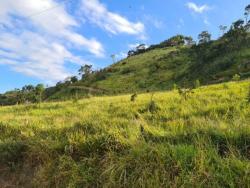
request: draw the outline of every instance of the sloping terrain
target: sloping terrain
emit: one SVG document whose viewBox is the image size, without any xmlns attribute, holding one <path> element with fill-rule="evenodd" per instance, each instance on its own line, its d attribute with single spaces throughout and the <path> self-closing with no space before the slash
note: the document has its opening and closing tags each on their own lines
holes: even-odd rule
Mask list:
<svg viewBox="0 0 250 188">
<path fill-rule="evenodd" d="M 224 82 L 232 80 L 232 78 L 236 73 L 243 79 L 250 77 L 250 38 L 248 37 L 244 38 L 244 41 L 236 42 L 226 35 L 222 38 L 208 43 L 190 47 L 186 46 L 166 47 L 162 46 L 154 48 L 150 48 L 144 52 L 127 58 L 100 71 L 95 72 L 83 80 L 82 80 L 72 86 L 86 86 L 92 88 L 98 88 L 103 90 L 103 92 L 89 92 L 93 94 L 112 94 L 138 92 L 166 90 L 172 89 L 174 84 L 176 84 L 181 87 L 193 87 L 195 81 L 199 80 L 202 85 Z M 47 99 L 58 99 L 72 96 L 75 92 L 74 88 L 65 85 L 60 89 L 51 88 Z M 79 95 L 86 95 L 86 90 L 78 90 Z"/>
<path fill-rule="evenodd" d="M 87 99 L 63 102 L 23 105 L 8 107 L 0 107 L 0 179 L 1 187 L 51 187 L 55 188 L 78 187 L 178 187 L 250 187 L 250 179 L 250 80 L 240 82 L 233 82 L 199 88 L 185 94 L 177 91 L 140 94 L 131 101 L 131 95 L 127 95 L 112 97 L 94 97 Z"/>
</svg>

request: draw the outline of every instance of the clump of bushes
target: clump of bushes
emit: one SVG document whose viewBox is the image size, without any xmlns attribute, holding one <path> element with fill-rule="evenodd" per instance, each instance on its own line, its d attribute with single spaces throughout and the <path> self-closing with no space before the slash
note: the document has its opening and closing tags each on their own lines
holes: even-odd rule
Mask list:
<svg viewBox="0 0 250 188">
<path fill-rule="evenodd" d="M 188 88 L 189 89 L 183 89 L 179 88 L 178 91 L 179 95 L 184 99 L 186 100 L 194 93 L 192 89 Z"/>
<path fill-rule="evenodd" d="M 240 81 L 241 77 L 239 76 L 241 75 L 235 74 L 232 79 L 234 81 Z"/>
</svg>

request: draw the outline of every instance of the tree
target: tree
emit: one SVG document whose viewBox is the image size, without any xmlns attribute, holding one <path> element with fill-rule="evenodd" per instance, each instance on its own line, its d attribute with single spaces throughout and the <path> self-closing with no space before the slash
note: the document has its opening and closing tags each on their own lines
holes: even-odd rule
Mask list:
<svg viewBox="0 0 250 188">
<path fill-rule="evenodd" d="M 71 83 L 76 83 L 78 80 L 77 76 L 74 76 L 70 78 Z"/>
<path fill-rule="evenodd" d="M 233 27 L 230 29 L 234 30 L 237 30 L 242 29 L 244 25 L 244 21 L 241 19 L 238 20 L 234 22 L 233 23 L 231 27 Z"/>
<path fill-rule="evenodd" d="M 38 84 L 35 88 L 35 93 L 37 97 L 38 95 L 38 100 L 40 104 L 42 101 L 42 95 L 45 89 L 43 84 Z"/>
<path fill-rule="evenodd" d="M 79 75 L 83 76 L 82 77 L 82 79 L 87 78 L 92 72 L 92 65 L 88 65 L 86 63 L 83 67 L 82 65 L 81 67 L 78 71 Z"/>
<path fill-rule="evenodd" d="M 247 34 L 246 29 L 244 25 L 244 21 L 241 19 L 238 20 L 234 22 L 233 23 L 228 33 L 227 34 L 228 39 L 232 42 L 229 43 L 231 43 L 231 47 L 229 48 L 233 49 L 237 49 L 241 47 L 243 43 L 244 43 L 248 40 L 246 40 Z"/>
<path fill-rule="evenodd" d="M 128 53 L 128 57 L 133 56 L 136 52 L 134 50 L 130 50 Z"/>
<path fill-rule="evenodd" d="M 174 36 L 170 38 L 166 41 L 164 42 L 166 45 L 168 47 L 181 46 L 185 44 L 185 37 L 182 35 L 177 35 L 175 36 Z"/>
<path fill-rule="evenodd" d="M 113 63 L 116 63 L 116 56 L 117 55 L 113 54 L 111 56 Z"/>
<path fill-rule="evenodd" d="M 207 43 L 211 41 L 211 35 L 212 34 L 208 33 L 208 31 L 204 31 L 198 35 L 199 43 L 199 44 L 203 44 Z"/>
<path fill-rule="evenodd" d="M 245 26 L 246 33 L 247 32 L 249 32 L 250 30 L 250 19 Z"/>
<path fill-rule="evenodd" d="M 144 52 L 146 49 L 146 45 L 144 44 L 140 44 L 140 45 L 136 47 L 136 51 L 140 53 L 140 52 Z"/>
<path fill-rule="evenodd" d="M 227 26 L 220 25 L 219 28 L 222 34 L 222 37 L 224 35 L 226 30 L 227 30 Z"/>
<path fill-rule="evenodd" d="M 250 12 L 250 4 L 245 7 L 245 11 L 244 16 L 245 14 L 246 23 L 248 23 L 248 19 Z"/>
<path fill-rule="evenodd" d="M 22 87 L 22 91 L 25 92 L 30 92 L 34 90 L 35 89 L 34 86 L 30 85 L 24 85 L 26 86 Z"/>
<path fill-rule="evenodd" d="M 184 38 L 185 42 L 185 43 L 187 46 L 191 46 L 195 44 L 195 42 L 194 42 L 192 37 L 190 36 L 191 37 L 186 37 Z"/>
</svg>

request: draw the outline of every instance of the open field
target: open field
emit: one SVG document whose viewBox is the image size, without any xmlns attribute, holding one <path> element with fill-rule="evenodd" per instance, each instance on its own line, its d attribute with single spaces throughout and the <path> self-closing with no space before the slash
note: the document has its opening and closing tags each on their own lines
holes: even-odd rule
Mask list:
<svg viewBox="0 0 250 188">
<path fill-rule="evenodd" d="M 131 95 L 108 97 L 95 97 L 87 99 L 55 103 L 47 103 L 7 107 L 0 107 L 0 187 L 115 187 L 243 187 L 250 187 L 250 112 L 249 93 L 250 81 L 232 82 L 195 89 L 186 99 L 179 95 L 177 91 L 155 93 L 152 98 L 151 93 L 138 95 L 134 102 L 130 101 Z"/>
</svg>

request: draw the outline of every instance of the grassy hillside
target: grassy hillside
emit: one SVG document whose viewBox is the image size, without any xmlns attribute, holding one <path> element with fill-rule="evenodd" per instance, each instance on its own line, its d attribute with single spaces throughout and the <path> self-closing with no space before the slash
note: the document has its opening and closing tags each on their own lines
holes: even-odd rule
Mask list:
<svg viewBox="0 0 250 188">
<path fill-rule="evenodd" d="M 48 88 L 42 93 L 33 86 L 28 85 L 19 90 L 10 91 L 0 95 L 0 105 L 13 105 L 18 103 L 37 102 L 41 99 L 45 101 L 60 101 L 75 98 L 81 98 L 88 97 L 92 95 L 98 96 L 130 93 L 134 92 L 141 93 L 149 91 L 160 91 L 172 89 L 174 84 L 178 87 L 192 88 L 197 80 L 203 85 L 213 84 L 230 81 L 235 74 L 239 75 L 242 80 L 250 77 L 250 36 L 248 30 L 243 26 L 235 28 L 232 26 L 230 30 L 222 37 L 216 40 L 192 45 L 185 45 L 185 37 L 181 35 L 173 37 L 157 45 L 151 45 L 148 49 L 136 52 L 135 54 L 103 69 L 95 71 L 91 70 L 78 81 L 76 76 L 74 82 L 70 80 L 59 82 L 56 86 Z"/>
<path fill-rule="evenodd" d="M 250 119 L 249 94 L 250 81 L 241 82 L 234 82 L 195 89 L 186 99 L 179 95 L 177 91 L 165 92 L 158 92 L 154 94 L 140 94 L 132 103 L 130 95 L 111 97 L 95 97 L 83 100 L 54 103 L 46 103 L 39 105 L 29 105 L 6 107 L 0 107 L 0 187 L 83 187 L 234 187 L 250 187 Z M 146 59 L 147 53 L 131 59 L 126 66 L 130 66 L 139 58 Z M 163 49 L 149 52 L 156 55 L 170 53 L 168 49 Z M 150 64 L 150 61 L 137 61 L 138 66 L 144 67 L 140 64 Z M 109 85 L 108 79 L 99 83 Z M 164 78 L 171 77 L 170 73 L 166 73 Z M 147 72 L 147 67 L 140 72 Z M 184 70 L 186 69 L 186 64 L 182 64 Z"/>
<path fill-rule="evenodd" d="M 172 89 L 174 84 L 176 84 L 181 87 L 193 87 L 195 81 L 199 80 L 202 85 L 225 82 L 230 81 L 235 74 L 240 75 L 242 79 L 249 78 L 250 76 L 250 40 L 249 36 L 244 37 L 244 39 L 238 39 L 235 43 L 235 38 L 237 38 L 239 34 L 234 37 L 229 31 L 225 36 L 217 40 L 208 43 L 196 45 L 191 47 L 182 45 L 173 47 L 165 47 L 164 45 L 160 45 L 153 48 L 150 48 L 144 52 L 127 58 L 100 71 L 95 72 L 86 78 L 79 82 L 69 86 L 65 85 L 59 89 L 54 88 L 48 89 L 47 100 L 69 98 L 73 96 L 77 91 L 80 96 L 84 96 L 89 91 L 79 89 L 77 90 L 71 87 L 74 86 L 87 86 L 87 87 L 103 89 L 103 93 L 110 94 L 124 93 L 152 91 L 157 91 L 169 89 Z M 102 94 L 102 92 L 89 92 L 93 94 Z"/>
</svg>

